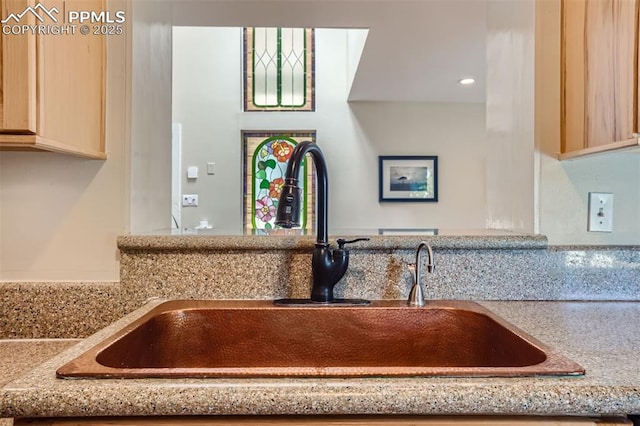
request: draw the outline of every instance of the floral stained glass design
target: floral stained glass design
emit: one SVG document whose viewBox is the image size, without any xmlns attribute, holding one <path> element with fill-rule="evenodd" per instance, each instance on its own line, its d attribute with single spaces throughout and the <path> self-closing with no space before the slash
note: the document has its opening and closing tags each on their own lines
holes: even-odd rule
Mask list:
<svg viewBox="0 0 640 426">
<path fill-rule="evenodd" d="M 245 228 L 268 230 L 276 229 L 275 220 L 276 211 L 283 185 L 288 162 L 296 145 L 303 140 L 314 140 L 314 133 L 299 134 L 295 133 L 285 134 L 253 133 L 243 132 L 245 152 Z M 312 182 L 311 167 L 306 160 L 303 164 L 303 175 L 300 182 L 303 195 L 303 205 L 301 211 L 301 228 L 306 229 L 311 229 L 313 210 L 312 206 L 313 187 Z"/>
</svg>

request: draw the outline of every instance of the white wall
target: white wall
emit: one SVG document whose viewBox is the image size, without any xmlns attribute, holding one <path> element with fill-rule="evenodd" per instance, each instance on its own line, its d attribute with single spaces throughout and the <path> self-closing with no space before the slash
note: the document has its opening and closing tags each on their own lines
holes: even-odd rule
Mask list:
<svg viewBox="0 0 640 426">
<path fill-rule="evenodd" d="M 548 235 L 552 244 L 594 244 L 615 245 L 640 244 L 640 155 L 631 153 L 619 153 L 563 162 L 559 162 L 553 155 L 544 155 L 542 159 L 541 176 L 541 205 L 540 231 L 544 234 Z M 610 192 L 614 193 L 613 233 L 587 232 L 588 192 Z"/>
<path fill-rule="evenodd" d="M 492 0 L 487 2 L 487 86 L 486 90 L 487 172 L 487 228 L 534 232 L 534 78 L 535 0 Z"/>
<path fill-rule="evenodd" d="M 128 195 L 129 149 L 128 135 L 130 94 L 127 83 L 129 55 L 127 38 L 131 35 L 128 25 L 123 36 L 108 37 L 107 48 L 106 161 L 90 160 L 45 152 L 0 152 L 0 281 L 119 281 L 118 251 L 116 245 L 117 236 L 127 232 L 129 205 Z M 124 2 L 111 1 L 112 10 L 127 10 Z"/>
<path fill-rule="evenodd" d="M 134 23 L 132 33 L 133 52 L 130 71 L 131 79 L 131 176 L 127 189 L 130 194 L 130 233 L 143 233 L 169 228 L 171 223 L 171 35 L 171 3 L 154 1 L 132 1 Z"/>
<path fill-rule="evenodd" d="M 462 104 L 346 102 L 349 89 L 349 34 L 347 30 L 316 30 L 316 112 L 264 113 L 242 113 L 241 28 L 182 27 L 174 29 L 173 86 L 173 121 L 181 123 L 183 132 L 183 170 L 192 165 L 199 166 L 200 174 L 196 182 L 183 179 L 183 193 L 198 193 L 200 206 L 183 208 L 181 227 L 192 227 L 205 218 L 219 228 L 238 231 L 242 228 L 241 168 L 242 152 L 240 130 L 317 130 L 317 142 L 327 158 L 330 178 L 330 229 L 368 229 L 384 227 L 431 227 L 455 229 L 483 228 L 485 223 L 485 167 L 484 106 L 480 104 Z M 378 155 L 439 155 L 439 203 L 378 203 Z M 216 162 L 216 174 L 212 176 L 206 174 L 206 162 Z"/>
</svg>

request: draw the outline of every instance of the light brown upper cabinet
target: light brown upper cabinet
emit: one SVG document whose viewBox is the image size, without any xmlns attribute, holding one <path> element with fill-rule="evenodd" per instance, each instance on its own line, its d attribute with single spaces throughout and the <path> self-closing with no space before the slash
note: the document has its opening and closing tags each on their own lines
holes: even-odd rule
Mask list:
<svg viewBox="0 0 640 426">
<path fill-rule="evenodd" d="M 638 139 L 634 134 L 638 132 L 638 76 L 639 0 L 562 0 L 562 71 L 562 134 L 560 159 L 567 159 L 585 155 L 630 147 L 638 146 Z"/>
<path fill-rule="evenodd" d="M 92 26 L 88 25 L 89 32 L 85 35 L 80 30 L 81 25 L 76 25 L 74 32 L 40 34 L 40 30 L 15 33 L 24 25 L 42 26 L 43 30 L 66 27 L 63 7 L 54 15 L 56 21 L 39 9 L 26 10 L 40 3 L 29 0 L 0 0 L 3 20 L 12 13 L 16 16 L 3 25 L 0 48 L 0 150 L 24 150 L 55 151 L 89 158 L 106 159 L 104 136 L 105 36 L 93 34 Z M 87 0 L 65 0 L 65 10 L 103 10 L 103 1 Z"/>
</svg>

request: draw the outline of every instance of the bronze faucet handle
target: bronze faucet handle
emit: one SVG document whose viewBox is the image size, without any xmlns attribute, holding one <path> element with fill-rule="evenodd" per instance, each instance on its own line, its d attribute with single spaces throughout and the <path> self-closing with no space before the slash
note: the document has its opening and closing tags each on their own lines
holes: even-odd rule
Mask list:
<svg viewBox="0 0 640 426">
<path fill-rule="evenodd" d="M 351 240 L 347 240 L 340 238 L 341 239 L 337 239 L 338 247 L 339 250 L 343 250 L 345 245 L 345 244 L 349 244 L 361 241 L 368 241 L 371 239 L 370 238 L 363 238 L 358 238 Z"/>
</svg>

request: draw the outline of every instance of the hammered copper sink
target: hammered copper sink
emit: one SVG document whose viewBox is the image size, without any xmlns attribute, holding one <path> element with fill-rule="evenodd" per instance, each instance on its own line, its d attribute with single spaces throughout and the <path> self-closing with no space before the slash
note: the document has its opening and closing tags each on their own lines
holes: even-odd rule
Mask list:
<svg viewBox="0 0 640 426">
<path fill-rule="evenodd" d="M 407 307 L 402 301 L 378 301 L 363 307 L 310 306 L 282 307 L 267 301 L 166 301 L 134 322 L 59 369 L 57 375 L 64 378 L 258 377 L 437 376 L 496 376 L 573 375 L 585 373 L 580 366 L 473 302 L 445 301 L 432 302 L 422 308 Z"/>
</svg>

